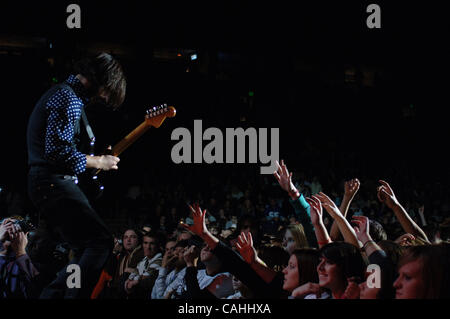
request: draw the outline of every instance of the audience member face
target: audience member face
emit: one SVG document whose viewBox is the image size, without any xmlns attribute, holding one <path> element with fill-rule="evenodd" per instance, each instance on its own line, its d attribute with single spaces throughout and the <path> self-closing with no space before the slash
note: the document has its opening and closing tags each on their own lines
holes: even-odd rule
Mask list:
<svg viewBox="0 0 450 319">
<path fill-rule="evenodd" d="M 359 284 L 360 295 L 360 299 L 377 299 L 377 295 L 380 290 L 380 288 L 369 288 L 367 285 L 367 281 L 365 281 Z"/>
<path fill-rule="evenodd" d="M 165 249 L 165 253 L 167 253 L 169 257 L 173 256 L 174 252 L 174 248 L 176 244 L 176 242 L 174 241 L 170 241 L 166 243 Z"/>
<path fill-rule="evenodd" d="M 296 288 L 299 286 L 299 275 L 297 259 L 295 255 L 291 255 L 288 264 L 284 269 L 283 271 L 284 277 L 283 290 L 285 290 L 291 292 Z"/>
<path fill-rule="evenodd" d="M 320 263 L 317 267 L 317 269 L 319 280 L 319 286 L 330 289 L 332 292 L 342 290 L 344 290 L 347 284 L 342 280 L 339 268 L 339 266 L 330 260 L 322 256 L 320 259 Z"/>
<path fill-rule="evenodd" d="M 283 240 L 283 248 L 290 254 L 292 254 L 293 251 L 298 248 L 295 241 L 290 230 L 286 230 Z"/>
<path fill-rule="evenodd" d="M 178 269 L 180 269 L 184 267 L 185 266 L 184 253 L 185 248 L 183 247 L 176 247 L 174 250 L 174 255 L 177 256 L 176 262 L 175 263 L 175 267 Z"/>
<path fill-rule="evenodd" d="M 155 256 L 158 251 L 158 246 L 157 246 L 155 238 L 147 236 L 144 236 L 143 239 L 143 245 L 144 255 L 150 258 L 154 256 Z"/>
<path fill-rule="evenodd" d="M 138 243 L 138 237 L 134 230 L 128 230 L 124 233 L 123 240 L 123 246 L 126 251 L 131 251 L 135 249 L 137 247 Z"/>
<path fill-rule="evenodd" d="M 394 287 L 396 290 L 396 299 L 420 299 L 424 297 L 425 284 L 422 277 L 423 263 L 419 260 L 415 260 L 401 266 L 399 270 L 399 275 L 397 279 L 394 283 Z"/>
<path fill-rule="evenodd" d="M 214 258 L 214 256 L 210 249 L 208 245 L 206 245 L 201 249 L 200 256 L 200 260 L 204 263 L 209 261 Z"/>
</svg>

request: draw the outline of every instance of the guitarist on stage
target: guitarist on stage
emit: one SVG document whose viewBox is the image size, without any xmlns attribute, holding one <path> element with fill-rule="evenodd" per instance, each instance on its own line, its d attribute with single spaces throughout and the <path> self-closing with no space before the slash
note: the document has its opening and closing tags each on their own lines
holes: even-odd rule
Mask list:
<svg viewBox="0 0 450 319">
<path fill-rule="evenodd" d="M 63 241 L 69 243 L 74 253 L 74 258 L 42 292 L 41 298 L 89 298 L 93 288 L 97 282 L 101 271 L 111 253 L 113 246 L 112 236 L 104 223 L 93 209 L 85 195 L 77 184 L 79 175 L 89 168 L 104 170 L 117 170 L 119 158 L 111 155 L 93 156 L 87 155 L 80 151 L 82 142 L 82 132 L 91 130 L 84 113 L 85 106 L 94 102 L 103 102 L 114 108 L 119 107 L 124 101 L 126 89 L 126 81 L 121 65 L 110 54 L 102 53 L 95 57 L 81 60 L 75 66 L 75 72 L 62 83 L 51 87 L 38 101 L 29 119 L 27 135 L 28 163 L 29 167 L 28 182 L 28 190 L 31 200 L 39 210 L 49 229 L 59 235 Z M 76 280 L 69 280 L 69 289 L 67 279 L 75 270 L 67 272 L 66 267 L 72 264 L 79 265 L 81 284 L 79 288 Z"/>
</svg>

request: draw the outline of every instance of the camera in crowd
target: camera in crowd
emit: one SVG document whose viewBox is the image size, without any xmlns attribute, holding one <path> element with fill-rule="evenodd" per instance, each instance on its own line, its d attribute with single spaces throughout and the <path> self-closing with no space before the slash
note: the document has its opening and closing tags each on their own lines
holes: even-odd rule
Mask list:
<svg viewBox="0 0 450 319">
<path fill-rule="evenodd" d="M 36 228 L 30 221 L 28 217 L 25 218 L 25 219 L 19 216 L 13 216 L 15 217 L 11 217 L 12 223 L 18 227 L 20 232 L 21 231 L 27 233 L 36 229 Z M 3 218 L 1 221 L 0 219 L 0 225 L 4 220 Z"/>
</svg>

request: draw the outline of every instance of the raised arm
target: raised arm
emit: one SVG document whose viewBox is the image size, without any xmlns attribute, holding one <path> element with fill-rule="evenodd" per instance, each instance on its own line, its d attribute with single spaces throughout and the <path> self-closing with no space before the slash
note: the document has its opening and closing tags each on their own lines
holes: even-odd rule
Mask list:
<svg viewBox="0 0 450 319">
<path fill-rule="evenodd" d="M 332 242 L 324 225 L 322 217 L 323 217 L 323 213 L 322 206 L 320 200 L 316 196 L 312 196 L 312 198 L 306 198 L 306 200 L 309 204 L 311 208 L 310 210 L 311 220 L 315 231 L 317 242 L 320 248 L 328 243 Z"/>
<path fill-rule="evenodd" d="M 205 242 L 211 249 L 211 250 L 215 249 L 219 242 L 219 239 L 215 237 L 212 233 L 210 233 L 206 226 L 205 220 L 206 210 L 202 211 L 197 202 L 194 206 L 188 205 L 193 215 L 194 224 L 191 226 L 183 223 L 182 226 L 183 226 L 190 231 L 195 234 L 202 238 Z"/>
<path fill-rule="evenodd" d="M 405 232 L 421 238 L 426 241 L 429 242 L 429 241 L 425 233 L 414 221 L 409 215 L 399 202 L 396 197 L 390 185 L 386 181 L 380 180 L 379 181 L 382 185 L 378 187 L 377 192 L 378 199 L 393 211 L 396 217 L 400 223 L 402 227 Z"/>
<path fill-rule="evenodd" d="M 199 250 L 193 245 L 190 247 L 186 247 L 183 256 L 186 263 L 186 267 L 187 267 L 184 279 L 186 284 L 187 299 L 194 299 L 202 297 L 202 293 L 198 282 L 197 275 L 197 263 L 199 256 Z"/>
<path fill-rule="evenodd" d="M 348 210 L 353 199 L 355 195 L 358 191 L 360 186 L 360 181 L 356 178 L 353 179 L 345 182 L 344 187 L 344 194 L 342 202 L 339 209 L 342 215 L 346 218 Z M 336 221 L 334 221 L 331 228 L 330 232 L 330 236 L 333 241 L 334 241 L 338 240 L 340 232 L 337 224 Z"/>
<path fill-rule="evenodd" d="M 292 182 L 292 172 L 289 172 L 287 167 L 282 159 L 281 163 L 281 167 L 276 160 L 277 170 L 273 173 L 278 182 L 281 188 L 287 192 L 290 198 L 290 202 L 295 210 L 295 213 L 298 217 L 301 224 L 303 225 L 308 242 L 310 247 L 316 247 L 317 245 L 314 232 L 314 227 L 311 221 L 310 212 L 310 207 L 308 203 L 305 199 L 303 195 L 299 192 Z"/>
<path fill-rule="evenodd" d="M 248 233 L 242 232 L 238 237 L 238 241 L 236 245 L 241 256 L 262 279 L 267 283 L 272 282 L 277 273 L 272 269 L 266 266 L 266 265 L 257 255 L 256 249 L 253 246 L 253 242 L 251 233 L 249 231 Z"/>
<path fill-rule="evenodd" d="M 372 238 L 369 232 L 369 218 L 365 216 L 353 216 L 352 222 L 358 226 L 354 228 L 357 237 L 359 241 L 363 244 L 363 248 L 368 258 L 373 252 L 382 250 L 376 243 Z"/>
<path fill-rule="evenodd" d="M 256 297 L 263 298 L 268 298 L 274 294 L 274 291 L 270 289 L 270 285 L 265 282 L 243 259 L 239 254 L 221 242 L 213 235 L 207 229 L 205 222 L 205 217 L 206 211 L 202 211 L 197 203 L 193 207 L 189 206 L 193 214 L 194 225 L 190 226 L 185 224 L 182 225 L 187 229 L 202 238 L 213 251 L 213 254 L 217 256 L 222 262 L 223 270 L 229 272 L 234 275 L 255 294 Z"/>
<path fill-rule="evenodd" d="M 356 235 L 355 231 L 346 219 L 341 213 L 334 202 L 325 194 L 321 191 L 318 195 L 317 193 L 316 196 L 320 201 L 322 205 L 338 225 L 339 230 L 343 236 L 345 242 L 352 244 L 359 248 L 360 248 Z"/>
<path fill-rule="evenodd" d="M 299 197 L 299 193 L 298 191 L 292 182 L 292 172 L 289 172 L 286 165 L 285 166 L 284 160 L 281 160 L 281 167 L 277 160 L 276 163 L 277 167 L 277 171 L 274 172 L 274 175 L 278 182 L 281 188 L 287 192 L 291 197 L 294 200 L 298 198 Z"/>
</svg>

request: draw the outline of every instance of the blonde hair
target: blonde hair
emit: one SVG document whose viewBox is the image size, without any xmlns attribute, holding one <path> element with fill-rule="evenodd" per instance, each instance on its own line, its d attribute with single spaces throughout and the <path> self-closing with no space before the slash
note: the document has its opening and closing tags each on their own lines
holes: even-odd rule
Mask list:
<svg viewBox="0 0 450 319">
<path fill-rule="evenodd" d="M 290 231 L 294 240 L 296 244 L 297 248 L 308 248 L 309 244 L 307 240 L 303 225 L 299 224 L 292 224 L 287 226 L 286 231 Z"/>
</svg>

